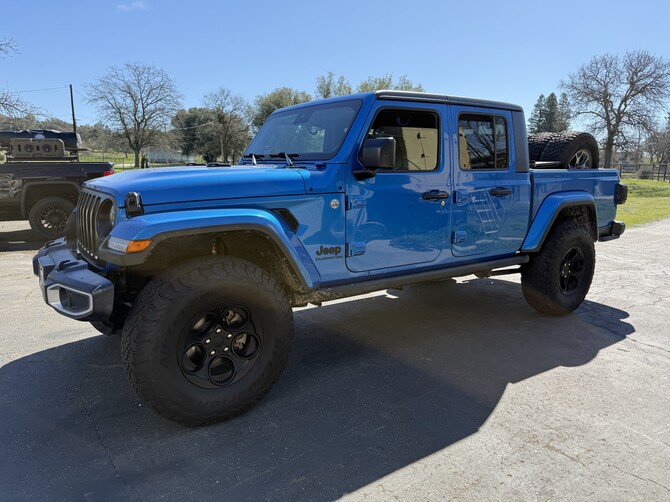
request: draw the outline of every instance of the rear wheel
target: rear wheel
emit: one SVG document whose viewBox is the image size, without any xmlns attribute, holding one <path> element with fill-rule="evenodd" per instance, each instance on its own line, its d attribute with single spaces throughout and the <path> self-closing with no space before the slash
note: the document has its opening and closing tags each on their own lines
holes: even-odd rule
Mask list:
<svg viewBox="0 0 670 502">
<path fill-rule="evenodd" d="M 75 206 L 72 202 L 67 199 L 60 197 L 47 197 L 37 201 L 30 210 L 29 215 L 29 221 L 31 228 L 47 239 L 55 239 L 64 236 L 66 231 L 66 223 Z"/>
<path fill-rule="evenodd" d="M 292 311 L 284 288 L 263 269 L 241 259 L 216 256 L 187 263 L 152 281 L 139 295 L 124 326 L 122 337 L 122 357 L 131 381 L 139 396 L 156 412 L 176 421 L 196 425 L 209 423 L 234 417 L 252 406 L 268 392 L 287 364 L 293 333 Z"/>
<path fill-rule="evenodd" d="M 547 238 L 540 252 L 532 256 L 530 262 L 524 265 L 521 270 L 522 290 L 527 303 L 539 312 L 552 315 L 566 315 L 580 306 L 589 290 L 595 269 L 595 251 L 593 239 L 587 230 L 581 225 L 571 220 L 563 220 L 556 224 Z"/>
</svg>

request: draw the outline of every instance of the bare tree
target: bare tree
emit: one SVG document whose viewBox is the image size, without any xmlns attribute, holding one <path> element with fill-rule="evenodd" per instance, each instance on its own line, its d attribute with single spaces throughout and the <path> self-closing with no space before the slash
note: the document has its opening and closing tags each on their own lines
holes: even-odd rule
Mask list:
<svg viewBox="0 0 670 502">
<path fill-rule="evenodd" d="M 1 40 L 0 41 L 0 59 L 3 59 L 9 55 L 17 52 L 17 47 L 15 41 L 11 38 L 6 38 Z"/>
<path fill-rule="evenodd" d="M 173 81 L 163 69 L 147 64 L 128 63 L 118 67 L 110 67 L 107 74 L 86 87 L 88 102 L 96 107 L 102 122 L 114 129 L 118 129 L 123 135 L 135 157 L 135 167 L 139 167 L 141 149 L 153 146 L 159 146 L 164 142 L 166 132 L 172 117 L 180 107 L 180 96 Z"/>
<path fill-rule="evenodd" d="M 645 144 L 646 150 L 649 154 L 652 163 L 666 164 L 670 163 L 670 113 L 666 118 L 666 122 L 665 127 L 658 127 L 652 132 L 648 136 Z"/>
<path fill-rule="evenodd" d="M 642 130 L 652 131 L 658 111 L 665 108 L 667 98 L 670 96 L 670 63 L 664 59 L 653 55 L 643 50 L 626 52 L 622 57 L 610 54 L 595 57 L 572 74 L 561 85 L 569 95 L 577 115 L 589 117 L 591 130 L 598 135 L 604 135 L 604 166 L 610 168 L 614 148 L 617 143 L 625 143 L 629 134 Z"/>
<path fill-rule="evenodd" d="M 37 111 L 35 107 L 25 102 L 18 94 L 5 90 L 0 90 L 0 113 L 12 117 L 26 115 Z M 0 39 L 0 60 L 5 58 L 17 52 L 17 47 L 15 41 L 10 38 Z"/>
<path fill-rule="evenodd" d="M 250 115 L 250 106 L 242 96 L 235 95 L 228 89 L 222 87 L 217 90 L 205 95 L 204 102 L 207 108 L 214 112 L 219 140 L 221 160 L 226 163 L 231 155 L 234 159 L 236 153 L 241 153 L 244 149 L 249 140 L 249 133 L 250 125 L 247 119 Z"/>
</svg>

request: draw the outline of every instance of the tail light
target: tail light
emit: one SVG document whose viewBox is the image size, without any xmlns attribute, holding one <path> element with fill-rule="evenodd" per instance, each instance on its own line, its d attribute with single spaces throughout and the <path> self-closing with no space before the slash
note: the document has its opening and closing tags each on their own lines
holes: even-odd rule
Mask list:
<svg viewBox="0 0 670 502">
<path fill-rule="evenodd" d="M 105 170 L 102 174 L 103 176 L 107 176 L 115 174 L 115 170 L 112 168 L 113 169 Z"/>
</svg>

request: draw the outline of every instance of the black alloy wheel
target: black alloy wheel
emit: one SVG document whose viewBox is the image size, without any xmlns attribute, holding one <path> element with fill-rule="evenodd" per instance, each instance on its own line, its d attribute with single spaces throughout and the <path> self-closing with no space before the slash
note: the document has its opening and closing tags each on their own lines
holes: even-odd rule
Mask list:
<svg viewBox="0 0 670 502">
<path fill-rule="evenodd" d="M 566 253 L 561 264 L 560 269 L 559 285 L 561 293 L 567 296 L 572 295 L 579 291 L 579 288 L 585 276 L 585 258 L 581 249 L 577 247 L 571 247 Z"/>
<path fill-rule="evenodd" d="M 188 322 L 181 335 L 178 352 L 179 363 L 181 371 L 190 382 L 202 388 L 213 388 L 224 387 L 238 381 L 250 371 L 258 358 L 262 347 L 262 331 L 255 324 L 250 309 L 240 305 L 226 305 L 216 304 L 203 309 Z"/>
<path fill-rule="evenodd" d="M 71 201 L 61 197 L 46 197 L 36 202 L 32 207 L 29 213 L 29 221 L 32 228 L 42 236 L 48 239 L 54 239 L 65 235 L 67 220 L 75 206 Z"/>
</svg>

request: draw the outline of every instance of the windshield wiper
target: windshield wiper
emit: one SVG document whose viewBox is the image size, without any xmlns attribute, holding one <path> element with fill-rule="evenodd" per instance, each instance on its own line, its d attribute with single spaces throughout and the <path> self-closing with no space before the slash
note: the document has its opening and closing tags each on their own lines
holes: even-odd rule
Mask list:
<svg viewBox="0 0 670 502">
<path fill-rule="evenodd" d="M 295 153 L 294 153 L 278 152 L 280 153 L 272 154 L 267 155 L 271 158 L 284 158 L 288 167 L 294 167 L 294 163 L 293 163 L 292 159 L 295 158 L 299 157 L 299 154 Z"/>
<path fill-rule="evenodd" d="M 249 154 L 243 155 L 242 158 L 250 158 L 252 161 L 252 163 L 255 167 L 257 164 L 257 159 L 262 159 L 266 156 L 262 154 L 258 154 L 250 153 Z"/>
</svg>

